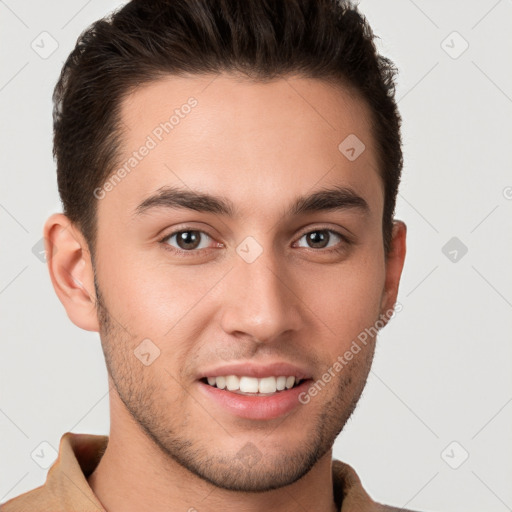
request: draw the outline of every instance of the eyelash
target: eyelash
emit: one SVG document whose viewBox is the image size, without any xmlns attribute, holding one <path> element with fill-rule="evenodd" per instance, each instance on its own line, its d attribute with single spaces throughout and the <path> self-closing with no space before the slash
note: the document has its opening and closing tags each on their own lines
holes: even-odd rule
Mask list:
<svg viewBox="0 0 512 512">
<path fill-rule="evenodd" d="M 185 257 L 190 257 L 197 256 L 199 252 L 208 250 L 211 248 L 203 249 L 198 249 L 186 250 L 178 249 L 169 245 L 166 241 L 173 236 L 185 232 L 194 232 L 203 234 L 213 240 L 213 238 L 207 232 L 197 229 L 193 229 L 185 227 L 181 227 L 181 228 L 165 235 L 165 236 L 158 241 L 163 245 L 164 249 Z M 339 237 L 342 241 L 333 248 L 323 249 L 308 248 L 309 250 L 326 254 L 336 253 L 340 253 L 345 250 L 347 246 L 352 244 L 352 241 L 348 237 L 337 231 L 329 228 L 318 228 L 310 230 L 304 232 L 298 237 L 297 241 L 304 237 L 306 235 L 312 233 L 325 231 L 333 234 Z"/>
</svg>

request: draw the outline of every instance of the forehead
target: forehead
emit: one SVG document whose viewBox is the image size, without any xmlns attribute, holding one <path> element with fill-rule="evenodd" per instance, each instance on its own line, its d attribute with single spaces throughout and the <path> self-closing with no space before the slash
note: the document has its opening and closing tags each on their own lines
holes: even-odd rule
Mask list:
<svg viewBox="0 0 512 512">
<path fill-rule="evenodd" d="M 141 86 L 130 93 L 121 103 L 122 147 L 116 168 L 124 167 L 123 177 L 109 195 L 109 203 L 120 209 L 134 209 L 143 199 L 164 186 L 177 186 L 231 197 L 248 214 L 256 209 L 266 208 L 285 196 L 299 196 L 317 186 L 340 185 L 355 188 L 361 194 L 382 202 L 382 184 L 379 176 L 368 107 L 351 89 L 334 86 L 319 80 L 294 77 L 281 78 L 266 83 L 253 81 L 233 75 L 223 74 L 182 77 L 169 76 Z"/>
</svg>

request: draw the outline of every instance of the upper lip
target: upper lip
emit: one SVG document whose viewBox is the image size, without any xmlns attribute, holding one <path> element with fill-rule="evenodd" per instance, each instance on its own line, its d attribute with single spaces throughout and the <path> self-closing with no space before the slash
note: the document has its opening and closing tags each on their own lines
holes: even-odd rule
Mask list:
<svg viewBox="0 0 512 512">
<path fill-rule="evenodd" d="M 294 376 L 298 379 L 303 380 L 311 378 L 310 373 L 305 369 L 289 363 L 283 362 L 276 362 L 264 364 L 256 364 L 253 362 L 237 362 L 237 363 L 221 365 L 204 370 L 198 375 L 198 379 L 202 379 L 208 377 L 226 376 L 231 375 L 261 378 L 273 376 Z"/>
</svg>

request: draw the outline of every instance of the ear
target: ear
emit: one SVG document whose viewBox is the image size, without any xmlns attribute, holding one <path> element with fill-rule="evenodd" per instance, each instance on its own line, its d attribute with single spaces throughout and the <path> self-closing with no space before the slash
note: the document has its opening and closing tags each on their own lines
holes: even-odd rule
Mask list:
<svg viewBox="0 0 512 512">
<path fill-rule="evenodd" d="M 88 245 L 81 232 L 65 215 L 58 213 L 48 217 L 44 227 L 44 233 L 46 257 L 48 268 L 53 286 L 71 321 L 80 328 L 91 331 L 99 331 L 99 325 L 96 312 L 96 299 L 94 285 L 94 274 Z"/>
<path fill-rule="evenodd" d="M 389 253 L 386 258 L 385 265 L 386 273 L 384 289 L 381 301 L 381 319 L 387 324 L 392 315 L 397 298 L 400 280 L 404 263 L 406 252 L 406 234 L 407 228 L 404 222 L 399 220 L 394 220 L 393 224 L 391 245 Z"/>
</svg>

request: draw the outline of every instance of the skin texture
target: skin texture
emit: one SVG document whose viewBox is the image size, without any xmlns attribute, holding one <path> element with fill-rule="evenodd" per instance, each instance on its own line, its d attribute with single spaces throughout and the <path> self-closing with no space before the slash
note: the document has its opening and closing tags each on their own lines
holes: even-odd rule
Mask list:
<svg viewBox="0 0 512 512">
<path fill-rule="evenodd" d="M 109 374 L 111 418 L 110 443 L 96 470 L 89 478 L 90 485 L 108 511 L 213 510 L 334 510 L 331 470 L 332 444 L 356 406 L 369 373 L 376 339 L 372 339 L 307 405 L 300 405 L 287 414 L 271 420 L 242 419 L 228 412 L 202 394 L 197 378 L 200 371 L 229 362 L 287 362 L 306 368 L 316 382 L 366 327 L 370 327 L 395 304 L 405 253 L 405 224 L 395 220 L 391 253 L 385 259 L 382 236 L 383 186 L 378 172 L 369 111 L 353 92 L 311 79 L 288 77 L 262 84 L 225 74 L 217 76 L 169 77 L 139 87 L 122 102 L 122 118 L 125 129 L 120 166 L 143 144 L 149 134 L 192 96 L 198 103 L 98 204 L 98 234 L 94 268 L 82 233 L 62 214 L 51 215 L 45 226 L 50 276 L 70 319 L 80 328 L 100 332 Z M 233 217 L 182 209 L 159 208 L 134 216 L 135 207 L 163 186 L 175 186 L 229 198 L 239 212 Z M 284 213 L 296 197 L 335 186 L 348 187 L 368 202 L 367 214 L 356 208 L 288 216 Z M 176 237 L 159 241 L 179 229 L 203 231 L 200 248 L 184 256 L 171 251 L 180 248 Z M 350 134 L 355 134 L 367 147 L 355 161 L 348 160 L 337 147 Z M 236 251 L 237 246 L 250 235 L 263 250 L 253 263 L 247 263 Z M 144 338 L 159 348 L 161 354 L 147 367 L 133 354 Z M 306 234 L 335 230 L 351 239 L 350 244 L 333 234 L 325 247 L 311 245 Z M 238 455 L 249 447 L 257 452 L 257 463 L 248 464 Z"/>
</svg>

